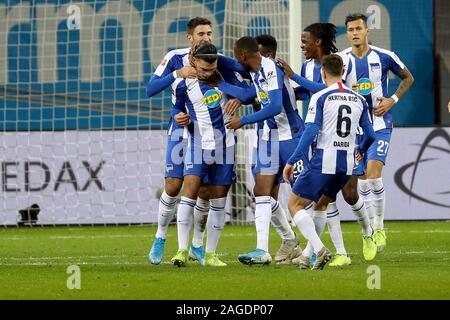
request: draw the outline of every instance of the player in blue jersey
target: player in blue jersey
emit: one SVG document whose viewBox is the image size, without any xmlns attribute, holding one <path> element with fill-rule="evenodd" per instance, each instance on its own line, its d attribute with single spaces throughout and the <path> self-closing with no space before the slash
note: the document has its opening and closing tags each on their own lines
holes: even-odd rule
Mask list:
<svg viewBox="0 0 450 320">
<path fill-rule="evenodd" d="M 322 66 L 321 61 L 325 56 L 338 51 L 335 45 L 336 28 L 333 24 L 327 23 L 315 23 L 306 27 L 302 35 L 302 48 L 304 52 L 306 60 L 302 67 L 301 75 L 295 74 L 289 65 L 285 61 L 279 60 L 288 77 L 300 84 L 300 89 L 306 90 L 306 94 L 302 93 L 300 98 L 304 99 L 326 87 L 323 81 L 321 74 Z M 364 258 L 369 261 L 374 259 L 376 255 L 376 249 L 372 235 L 373 231 L 370 225 L 367 212 L 362 199 L 359 198 L 357 184 L 358 176 L 364 174 L 364 169 L 361 163 L 354 171 L 352 176 L 342 190 L 343 197 L 350 206 L 357 219 L 362 229 L 363 251 Z M 351 260 L 348 256 L 345 248 L 340 223 L 339 211 L 334 201 L 328 205 L 326 212 L 315 211 L 313 214 L 316 227 L 319 235 L 321 235 L 326 223 L 333 243 L 336 249 L 336 254 L 329 265 L 340 267 L 351 264 Z M 302 253 L 305 257 L 312 256 L 312 262 L 315 261 L 311 244 L 309 244 Z M 292 262 L 297 263 L 301 259 L 297 259 Z M 357 134 L 357 140 L 361 139 Z"/>
<path fill-rule="evenodd" d="M 340 52 L 346 71 L 344 75 L 346 85 L 365 97 L 368 103 L 370 112 L 372 116 L 374 129 L 376 133 L 376 138 L 375 142 L 368 151 L 364 160 L 366 164 L 366 180 L 362 179 L 359 181 L 361 194 L 365 199 L 368 210 L 374 212 L 373 224 L 375 241 L 379 252 L 383 251 L 386 245 L 386 235 L 384 229 L 385 193 L 382 178 L 382 172 L 388 153 L 393 124 L 391 110 L 401 97 L 408 91 L 414 80 L 410 71 L 393 52 L 370 45 L 368 40 L 369 32 L 366 15 L 360 14 L 352 14 L 346 17 L 347 38 L 351 44 L 351 47 Z M 402 79 L 394 95 L 389 96 L 388 88 L 389 70 Z"/>
<path fill-rule="evenodd" d="M 177 214 L 178 251 L 171 261 L 176 266 L 185 266 L 188 256 L 188 245 L 195 205 L 203 179 L 207 176 L 207 186 L 210 196 L 211 210 L 208 217 L 204 266 L 226 266 L 215 253 L 218 242 L 225 223 L 225 209 L 226 197 L 230 186 L 234 181 L 234 163 L 235 141 L 234 131 L 225 128 L 226 116 L 223 109 L 227 101 L 227 97 L 216 87 L 222 79 L 217 70 L 217 48 L 213 45 L 208 43 L 199 45 L 192 54 L 192 60 L 197 72 L 197 79 L 184 79 L 177 84 L 176 91 L 176 101 L 171 115 L 175 117 L 181 113 L 189 117 L 188 142 L 184 164 L 184 187 Z"/>
<path fill-rule="evenodd" d="M 279 191 L 275 190 L 271 193 L 275 196 L 271 199 L 272 212 L 271 223 L 281 238 L 282 242 L 274 258 L 276 263 L 283 264 L 291 263 L 293 259 L 297 258 L 302 252 L 299 242 L 299 240 L 289 223 L 285 211 L 278 201 L 278 195 Z M 275 59 L 277 52 L 277 40 L 272 36 L 268 34 L 262 34 L 254 37 L 258 44 L 260 54 L 267 58 Z M 261 107 L 259 103 L 253 103 L 253 111 L 259 111 Z M 264 122 L 258 122 L 255 127 L 256 128 L 255 132 L 257 137 L 257 131 L 258 127 L 262 128 Z M 255 140 L 255 154 L 257 149 L 257 138 Z"/>
<path fill-rule="evenodd" d="M 235 44 L 234 53 L 237 61 L 222 56 L 220 60 L 231 69 L 236 70 L 242 69 L 250 74 L 254 86 L 249 89 L 231 88 L 222 82 L 219 88 L 242 101 L 247 101 L 257 97 L 261 105 L 261 110 L 243 117 L 233 116 L 226 124 L 229 129 L 237 129 L 245 125 L 261 122 L 262 127 L 258 132 L 258 143 L 255 172 L 255 185 L 254 192 L 256 204 L 255 217 L 255 222 L 257 233 L 257 248 L 249 253 L 240 255 L 237 259 L 245 264 L 266 264 L 271 262 L 271 257 L 268 250 L 269 228 L 272 210 L 271 209 L 272 203 L 278 196 L 279 183 L 283 182 L 282 175 L 282 169 L 295 148 L 303 128 L 303 123 L 297 111 L 295 100 L 295 95 L 287 77 L 274 60 L 260 55 L 257 41 L 251 37 L 242 37 Z"/>
<path fill-rule="evenodd" d="M 168 126 L 168 139 L 166 153 L 166 161 L 165 182 L 164 191 L 161 196 L 159 204 L 158 219 L 158 227 L 155 239 L 149 254 L 149 261 L 156 265 L 162 263 L 167 231 L 170 222 L 174 217 L 177 199 L 183 183 L 183 162 L 185 145 L 183 145 L 187 134 L 182 127 L 178 126 L 171 117 Z M 169 51 L 163 59 L 148 83 L 146 90 L 149 97 L 152 97 L 167 87 L 172 86 L 172 91 L 176 86 L 176 82 L 180 81 L 184 78 L 194 78 L 197 74 L 195 69 L 191 66 L 189 55 L 191 48 L 200 43 L 210 43 L 212 39 L 212 34 L 211 23 L 208 19 L 197 17 L 189 21 L 187 27 L 187 38 L 192 47 Z M 209 204 L 207 190 L 203 189 L 202 190 L 195 206 L 194 232 L 191 249 L 192 255 L 201 262 L 204 256 L 203 249 L 203 238 L 207 215 L 209 210 Z"/>
<path fill-rule="evenodd" d="M 343 188 L 352 175 L 355 157 L 355 142 L 357 127 L 361 126 L 365 134 L 365 138 L 357 148 L 357 153 L 360 159 L 359 152 L 365 153 L 374 139 L 374 134 L 367 110 L 367 104 L 364 98 L 356 94 L 341 83 L 343 68 L 342 59 L 337 55 L 333 54 L 322 58 L 322 77 L 326 84 L 327 88 L 313 95 L 309 104 L 305 130 L 296 151 L 288 161 L 283 173 L 284 179 L 288 182 L 292 181 L 293 165 L 301 159 L 305 164 L 305 168 L 293 185 L 293 191 L 289 203 L 289 209 L 298 228 L 305 237 L 311 244 L 318 257 L 312 269 L 322 269 L 331 258 L 331 254 L 321 241 L 315 228 L 313 220 L 305 210 L 312 202 L 316 202 L 314 209 L 320 211 L 324 211 L 330 202 L 335 201 L 337 193 Z M 309 258 L 300 256 L 299 268 L 309 268 L 310 264 Z M 308 150 L 317 135 L 317 146 L 311 158 L 308 162 Z"/>
<path fill-rule="evenodd" d="M 162 262 L 168 225 L 174 215 L 177 198 L 183 183 L 183 164 L 186 133 L 171 117 L 168 127 L 168 139 L 166 155 L 165 187 L 160 199 L 158 217 L 158 228 L 155 239 L 149 254 L 149 261 L 154 265 Z M 187 38 L 192 47 L 174 50 L 167 53 L 151 78 L 146 88 L 148 97 L 152 97 L 171 85 L 173 93 L 172 100 L 174 100 L 176 84 L 184 78 L 195 78 L 197 74 L 195 68 L 192 67 L 189 54 L 193 47 L 201 43 L 210 43 L 212 39 L 211 23 L 208 19 L 197 17 L 189 21 L 187 27 Z M 201 188 L 194 212 L 194 230 L 190 252 L 190 258 L 202 263 L 204 255 L 203 239 L 207 216 L 209 211 L 209 196 L 206 188 Z M 240 85 L 234 74 L 225 70 L 223 76 L 231 83 Z M 240 103 L 236 98 L 227 103 L 231 107 Z"/>
</svg>

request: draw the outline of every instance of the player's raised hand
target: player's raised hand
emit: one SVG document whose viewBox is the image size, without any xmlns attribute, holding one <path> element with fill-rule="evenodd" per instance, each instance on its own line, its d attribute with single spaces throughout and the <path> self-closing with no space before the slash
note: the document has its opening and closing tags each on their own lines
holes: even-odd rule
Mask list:
<svg viewBox="0 0 450 320">
<path fill-rule="evenodd" d="M 183 126 L 188 126 L 190 122 L 190 116 L 188 114 L 181 112 L 174 116 L 175 123 L 176 122 L 178 125 Z"/>
<path fill-rule="evenodd" d="M 288 78 L 292 79 L 294 72 L 290 66 L 287 62 L 280 58 L 277 58 L 277 61 L 284 71 Z"/>
<path fill-rule="evenodd" d="M 197 76 L 197 72 L 195 68 L 191 66 L 187 66 L 177 70 L 177 76 L 181 78 L 196 78 Z"/>
<path fill-rule="evenodd" d="M 293 180 L 294 166 L 289 164 L 286 164 L 285 168 L 284 166 L 283 175 L 284 181 L 290 185 Z"/>
<path fill-rule="evenodd" d="M 379 102 L 378 106 L 374 108 L 373 109 L 373 114 L 376 116 L 382 117 L 383 116 L 394 106 L 395 102 L 395 100 L 391 98 L 379 97 L 377 99 Z"/>
<path fill-rule="evenodd" d="M 242 125 L 240 121 L 240 117 L 238 116 L 231 116 L 225 123 L 226 128 L 228 129 L 232 129 L 236 130 L 243 126 Z"/>
<path fill-rule="evenodd" d="M 238 99 L 230 99 L 225 105 L 223 109 L 224 109 L 225 114 L 229 114 L 230 115 L 234 113 L 241 105 L 242 104 L 240 100 Z"/>
</svg>

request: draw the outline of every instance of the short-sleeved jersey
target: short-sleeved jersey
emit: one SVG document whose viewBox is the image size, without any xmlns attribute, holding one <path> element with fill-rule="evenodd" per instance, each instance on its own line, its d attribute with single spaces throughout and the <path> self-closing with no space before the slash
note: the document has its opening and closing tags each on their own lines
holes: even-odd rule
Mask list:
<svg viewBox="0 0 450 320">
<path fill-rule="evenodd" d="M 282 89 L 282 108 L 281 113 L 264 121 L 262 139 L 267 141 L 274 138 L 273 129 L 277 131 L 277 140 L 282 141 L 292 139 L 300 136 L 304 125 L 297 111 L 296 101 L 294 92 L 289 80 L 275 61 L 269 58 L 262 57 L 260 69 L 256 72 L 250 72 L 251 77 L 262 109 L 270 104 L 269 91 Z"/>
<path fill-rule="evenodd" d="M 322 77 L 321 72 L 322 68 L 322 64 L 316 62 L 315 59 L 308 59 L 303 63 L 301 71 L 301 76 L 311 81 L 318 83 L 324 83 Z"/>
<path fill-rule="evenodd" d="M 232 146 L 235 144 L 234 130 L 230 130 L 225 127 L 224 123 L 229 116 L 224 114 L 223 108 L 228 100 L 226 96 L 217 87 L 213 87 L 195 79 L 184 79 L 178 83 L 176 90 L 176 99 L 175 108 L 182 110 L 186 108 L 191 120 L 194 124 L 193 128 L 189 129 L 189 138 L 192 143 L 197 146 L 201 146 L 201 149 L 208 150 L 215 150 Z"/>
<path fill-rule="evenodd" d="M 311 98 L 305 123 L 316 123 L 320 128 L 317 138 L 317 144 L 316 149 L 311 159 L 310 164 L 311 169 L 326 174 L 344 174 L 351 175 L 353 170 L 354 164 L 355 136 L 358 126 L 363 127 L 370 124 L 370 120 L 367 112 L 368 108 L 367 103 L 364 98 L 340 83 L 337 83 L 313 95 Z"/>
<path fill-rule="evenodd" d="M 377 98 L 382 96 L 388 97 L 389 70 L 397 74 L 405 67 L 396 54 L 390 51 L 373 46 L 371 46 L 368 52 L 364 57 L 360 59 L 351 52 L 353 48 L 349 48 L 339 53 L 343 60 L 345 71 L 343 78 L 345 84 L 356 92 L 365 97 L 369 106 L 370 111 L 372 115 L 372 108 L 376 108 L 378 103 Z M 392 114 L 389 110 L 383 117 L 373 116 L 374 131 L 376 131 L 388 128 L 392 128 L 393 124 Z"/>
</svg>

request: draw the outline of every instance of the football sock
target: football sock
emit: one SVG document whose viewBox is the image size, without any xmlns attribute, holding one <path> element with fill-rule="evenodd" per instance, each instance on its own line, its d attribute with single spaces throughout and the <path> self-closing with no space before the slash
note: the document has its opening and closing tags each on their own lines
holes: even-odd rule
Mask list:
<svg viewBox="0 0 450 320">
<path fill-rule="evenodd" d="M 175 208 L 177 197 L 172 197 L 167 194 L 164 190 L 160 198 L 159 204 L 158 217 L 158 226 L 157 230 L 156 237 L 165 239 L 167 235 L 167 231 L 169 224 L 173 218 L 175 213 Z"/>
<path fill-rule="evenodd" d="M 278 201 L 272 198 L 271 199 L 271 207 L 272 209 L 271 222 L 276 231 L 280 236 L 284 240 L 292 240 L 296 237 L 287 219 L 285 212 Z"/>
<path fill-rule="evenodd" d="M 180 203 L 178 207 L 177 216 L 177 225 L 178 241 L 178 245 L 179 249 L 188 249 L 190 234 L 193 223 L 193 217 L 194 207 L 196 203 L 196 200 L 190 199 L 186 197 L 181 197 Z"/>
<path fill-rule="evenodd" d="M 367 212 L 365 207 L 365 203 L 362 198 L 363 197 L 359 197 L 358 202 L 351 206 L 353 212 L 357 218 L 357 220 L 362 229 L 362 232 L 364 236 L 368 236 L 372 235 L 373 230 L 372 230 Z"/>
<path fill-rule="evenodd" d="M 293 218 L 297 226 L 301 233 L 311 244 L 313 248 L 316 253 L 320 251 L 324 246 L 322 242 L 316 232 L 313 220 L 308 213 L 304 210 L 300 210 L 295 214 L 294 218 Z"/>
<path fill-rule="evenodd" d="M 268 252 L 269 243 L 269 229 L 271 217 L 271 196 L 259 196 L 255 198 L 256 202 L 255 217 L 255 223 L 257 235 L 257 248 Z"/>
<path fill-rule="evenodd" d="M 209 206 L 209 201 L 200 198 L 196 198 L 198 199 L 194 208 L 194 229 L 193 233 L 192 244 L 194 247 L 198 247 L 203 246 L 204 233 L 208 216 Z"/>
<path fill-rule="evenodd" d="M 364 180 L 358 179 L 359 193 L 362 198 L 364 201 L 369 220 L 372 226 L 373 226 L 374 222 L 375 213 L 372 200 L 372 192 L 371 187 L 368 181 L 369 180 Z"/>
<path fill-rule="evenodd" d="M 382 178 L 378 178 L 376 179 L 368 179 L 369 183 L 371 186 L 373 198 L 373 205 L 375 213 L 374 220 L 374 225 L 375 229 L 379 230 L 384 228 L 385 201 L 385 193 Z"/>
<path fill-rule="evenodd" d="M 327 220 L 328 230 L 330 234 L 331 239 L 336 249 L 336 253 L 347 256 L 347 253 L 344 244 L 342 232 L 340 222 L 339 212 L 335 202 L 328 204 L 327 211 Z"/>
<path fill-rule="evenodd" d="M 226 197 L 222 198 L 210 199 L 211 203 L 207 225 L 207 236 L 205 252 L 211 253 L 216 251 L 217 246 L 220 236 L 225 224 L 225 209 Z"/>
</svg>

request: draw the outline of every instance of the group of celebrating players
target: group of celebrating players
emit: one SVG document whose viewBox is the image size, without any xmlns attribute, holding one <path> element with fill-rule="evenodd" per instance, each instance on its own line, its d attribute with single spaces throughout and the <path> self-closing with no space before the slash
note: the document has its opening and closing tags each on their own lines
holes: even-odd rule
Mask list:
<svg viewBox="0 0 450 320">
<path fill-rule="evenodd" d="M 386 247 L 386 234 L 384 228 L 385 194 L 382 178 L 382 171 L 388 152 L 393 123 L 390 110 L 406 92 L 414 81 L 412 74 L 393 52 L 369 45 L 367 17 L 361 14 L 350 14 L 346 19 L 347 37 L 352 46 L 338 53 L 335 45 L 336 27 L 330 23 L 314 23 L 303 30 L 301 38 L 305 60 L 300 74 L 296 74 L 286 61 L 276 58 L 277 42 L 271 35 L 261 35 L 255 38 L 246 35 L 235 42 L 234 59 L 220 54 L 212 43 L 211 21 L 198 17 L 188 21 L 187 38 L 192 47 L 170 51 L 156 69 L 146 88 L 149 98 L 171 85 L 173 107 L 168 129 L 168 140 L 166 154 L 165 189 L 160 198 L 157 233 L 149 254 L 149 262 L 156 265 L 162 263 L 168 226 L 175 213 L 178 195 L 184 186 L 177 210 L 178 251 L 171 261 L 176 266 L 185 266 L 190 258 L 206 266 L 227 266 L 215 253 L 225 222 L 225 206 L 227 194 L 235 179 L 235 130 L 254 123 L 257 135 L 253 164 L 257 249 L 238 256 L 240 262 L 246 264 L 269 264 L 272 260 L 269 250 L 269 229 L 271 223 L 283 241 L 275 256 L 275 262 L 283 264 L 294 264 L 303 269 L 321 269 L 330 261 L 329 266 L 345 266 L 351 264 L 344 245 L 336 199 L 340 191 L 354 213 L 362 229 L 363 255 L 368 262 Z M 296 227 L 308 242 L 302 251 L 298 238 L 278 201 L 279 185 L 285 181 L 293 187 L 288 207 Z M 333 256 L 320 239 L 326 224 L 337 253 Z M 388 97 L 389 70 L 402 80 L 393 96 Z M 305 122 L 300 116 L 296 106 L 296 99 L 310 100 Z M 240 106 L 253 104 L 253 113 L 241 117 L 236 114 Z M 290 79 L 300 85 L 293 89 Z M 192 227 L 194 236 L 189 246 Z M 205 228 L 208 233 L 204 247 Z"/>
</svg>

